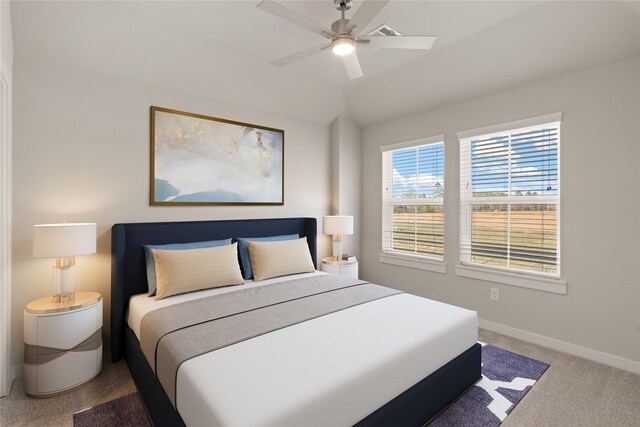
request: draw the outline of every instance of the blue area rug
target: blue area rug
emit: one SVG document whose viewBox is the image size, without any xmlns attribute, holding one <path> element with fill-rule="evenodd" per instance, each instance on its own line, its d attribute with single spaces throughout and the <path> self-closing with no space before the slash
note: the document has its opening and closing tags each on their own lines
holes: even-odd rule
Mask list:
<svg viewBox="0 0 640 427">
<path fill-rule="evenodd" d="M 499 426 L 513 409 L 543 374 L 550 365 L 497 347 L 481 343 L 482 347 L 482 379 L 445 410 L 430 423 L 428 427 L 442 427 L 449 426 L 464 427 L 479 426 L 488 427 Z"/>
<path fill-rule="evenodd" d="M 119 398 L 73 414 L 73 427 L 152 427 L 152 424 L 148 417 L 146 410 L 139 394 L 137 392 Z"/>
</svg>

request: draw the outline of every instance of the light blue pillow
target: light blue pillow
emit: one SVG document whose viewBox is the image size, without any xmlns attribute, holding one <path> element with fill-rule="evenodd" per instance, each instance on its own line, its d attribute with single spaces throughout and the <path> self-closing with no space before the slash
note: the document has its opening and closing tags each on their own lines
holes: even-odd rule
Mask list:
<svg viewBox="0 0 640 427">
<path fill-rule="evenodd" d="M 273 241 L 294 240 L 299 238 L 299 234 L 292 234 L 290 235 L 283 235 L 264 237 L 259 237 L 237 238 L 238 244 L 238 250 L 243 273 L 243 279 L 251 279 L 253 276 L 248 247 L 248 241 L 264 242 Z"/>
<path fill-rule="evenodd" d="M 156 293 L 156 277 L 154 260 L 151 249 L 170 250 L 178 250 L 195 249 L 215 247 L 231 244 L 231 238 L 221 240 L 171 244 L 159 245 L 143 245 L 145 253 L 148 287 L 148 295 L 153 297 Z"/>
</svg>

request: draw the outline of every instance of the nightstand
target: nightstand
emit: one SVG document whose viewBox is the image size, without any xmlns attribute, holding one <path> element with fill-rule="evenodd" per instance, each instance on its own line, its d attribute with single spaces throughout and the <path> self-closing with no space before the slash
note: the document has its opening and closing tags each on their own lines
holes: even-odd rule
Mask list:
<svg viewBox="0 0 640 427">
<path fill-rule="evenodd" d="M 351 278 L 358 279 L 358 264 L 357 260 L 352 261 L 348 261 L 336 260 L 335 257 L 328 257 L 322 259 L 320 267 L 321 271 L 346 277 Z"/>
<path fill-rule="evenodd" d="M 54 303 L 51 296 L 31 302 L 24 311 L 24 392 L 33 397 L 50 397 L 69 390 L 92 379 L 100 372 L 102 365 L 102 325 L 103 301 L 100 293 L 90 292 L 76 292 L 74 302 Z"/>
</svg>

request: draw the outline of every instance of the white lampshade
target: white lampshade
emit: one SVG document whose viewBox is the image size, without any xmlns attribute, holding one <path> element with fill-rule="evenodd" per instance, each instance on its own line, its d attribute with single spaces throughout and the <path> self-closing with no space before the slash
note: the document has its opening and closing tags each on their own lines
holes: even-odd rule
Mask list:
<svg viewBox="0 0 640 427">
<path fill-rule="evenodd" d="M 33 256 L 37 258 L 58 258 L 92 254 L 96 252 L 96 223 L 66 223 L 64 224 L 42 224 L 33 226 Z"/>
<path fill-rule="evenodd" d="M 353 234 L 353 216 L 323 216 L 323 234 L 340 235 L 348 235 Z"/>
</svg>

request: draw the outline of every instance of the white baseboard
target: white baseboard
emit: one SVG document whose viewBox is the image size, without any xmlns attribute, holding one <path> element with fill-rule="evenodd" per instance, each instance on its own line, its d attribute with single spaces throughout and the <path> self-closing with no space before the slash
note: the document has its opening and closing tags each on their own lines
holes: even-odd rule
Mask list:
<svg viewBox="0 0 640 427">
<path fill-rule="evenodd" d="M 617 356 L 566 342 L 527 331 L 511 327 L 482 319 L 478 319 L 478 324 L 480 328 L 539 345 L 586 359 L 631 372 L 636 374 L 640 374 L 640 362 L 627 359 Z"/>
<path fill-rule="evenodd" d="M 23 365 L 21 364 L 19 365 L 13 365 L 12 368 L 12 376 L 13 380 L 14 380 L 23 376 Z"/>
</svg>

